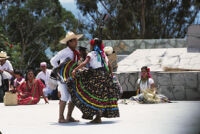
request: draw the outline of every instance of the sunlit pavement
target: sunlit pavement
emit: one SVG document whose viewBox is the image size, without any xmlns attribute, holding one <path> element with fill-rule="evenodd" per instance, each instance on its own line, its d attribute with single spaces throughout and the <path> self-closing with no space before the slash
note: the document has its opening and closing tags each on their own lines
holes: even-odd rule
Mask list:
<svg viewBox="0 0 200 134">
<path fill-rule="evenodd" d="M 52 101 L 48 104 L 44 104 L 42 99 L 39 104 L 35 105 L 19 106 L 6 106 L 2 103 L 0 103 L 0 131 L 4 134 L 88 134 L 92 133 L 99 134 L 160 134 L 200 134 L 200 101 L 177 101 L 173 103 L 165 104 L 139 104 L 135 103 L 124 105 L 126 104 L 119 104 L 120 114 L 120 118 L 113 118 L 109 119 L 105 118 L 102 118 L 103 122 L 102 124 L 88 124 L 88 120 L 81 119 L 81 112 L 76 108 L 73 113 L 74 118 L 81 120 L 77 123 L 69 123 L 61 124 L 57 123 L 58 117 L 58 101 Z M 67 113 L 67 106 L 65 111 Z"/>
</svg>

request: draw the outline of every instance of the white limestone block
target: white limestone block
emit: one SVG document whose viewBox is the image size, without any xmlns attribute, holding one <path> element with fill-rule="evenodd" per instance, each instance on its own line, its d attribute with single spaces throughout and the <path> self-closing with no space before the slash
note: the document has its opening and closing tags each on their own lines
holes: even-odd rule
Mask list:
<svg viewBox="0 0 200 134">
<path fill-rule="evenodd" d="M 138 49 L 128 56 L 123 60 L 118 63 L 118 72 L 135 71 L 140 71 L 140 69 L 142 66 L 146 66 L 150 67 L 152 71 L 163 71 L 163 67 L 181 68 L 190 69 L 200 69 L 200 53 L 189 53 L 187 52 L 187 48 L 164 48 L 160 49 Z M 126 66 L 126 70 L 124 67 L 121 66 Z"/>
</svg>

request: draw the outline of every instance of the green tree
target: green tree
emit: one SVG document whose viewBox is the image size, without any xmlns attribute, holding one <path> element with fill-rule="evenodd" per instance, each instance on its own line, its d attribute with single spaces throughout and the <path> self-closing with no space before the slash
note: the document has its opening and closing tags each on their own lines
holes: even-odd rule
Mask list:
<svg viewBox="0 0 200 134">
<path fill-rule="evenodd" d="M 14 67 L 18 66 L 18 65 L 20 61 L 20 57 L 19 59 L 20 53 L 20 46 L 15 44 L 14 46 L 10 41 L 9 41 L 7 36 L 3 33 L 5 33 L 3 26 L 2 28 L 2 24 L 0 27 L 0 51 L 3 51 L 8 53 L 6 54 L 10 57 L 9 60 L 13 61 L 12 63 Z"/>
<path fill-rule="evenodd" d="M 39 0 L 28 0 L 24 1 L 20 0 L 12 1 L 7 0 L 3 0 L 1 3 L 1 16 L 2 14 L 1 21 L 4 28 L 5 26 L 5 32 L 9 40 L 15 44 L 17 44 L 19 47 L 18 51 L 21 53 L 20 58 L 17 68 L 24 69 L 31 67 L 38 67 L 40 61 L 48 61 L 48 58 L 46 56 L 45 51 L 49 46 L 55 52 L 63 47 L 59 44 L 59 40 L 65 36 L 66 31 L 71 30 L 75 32 L 81 32 L 82 27 L 79 21 L 75 19 L 71 12 L 65 10 L 60 4 L 59 0 L 47 0 L 43 1 Z"/>
<path fill-rule="evenodd" d="M 109 14 L 110 18 L 106 24 L 103 32 L 104 34 L 104 39 L 131 39 L 144 38 L 148 39 L 155 38 L 181 38 L 185 37 L 188 26 L 193 23 L 199 12 L 200 14 L 200 2 L 197 0 L 181 0 L 183 1 L 177 0 L 172 0 L 168 1 L 162 0 L 106 0 L 96 0 L 92 1 L 88 0 L 76 0 L 77 7 L 79 8 L 83 15 L 90 18 L 90 32 L 92 36 L 98 36 L 98 30 L 99 20 L 101 16 L 105 13 Z"/>
</svg>

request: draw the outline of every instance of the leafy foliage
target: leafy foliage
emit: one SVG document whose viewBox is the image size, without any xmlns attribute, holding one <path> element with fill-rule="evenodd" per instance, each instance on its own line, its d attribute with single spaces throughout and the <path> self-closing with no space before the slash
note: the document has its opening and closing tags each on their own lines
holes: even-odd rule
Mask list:
<svg viewBox="0 0 200 134">
<path fill-rule="evenodd" d="M 200 13 L 200 2 L 197 0 L 181 0 L 183 1 L 177 0 L 170 0 L 168 1 L 162 0 L 106 0 L 76 0 L 77 6 L 84 16 L 90 17 L 90 33 L 94 37 L 98 35 L 98 31 L 99 19 L 104 13 L 109 14 L 110 18 L 106 24 L 103 32 L 104 34 L 104 39 L 131 39 L 144 38 L 148 39 L 171 38 L 181 38 L 185 37 L 187 28 L 190 24 L 194 23 L 195 18 L 196 18 L 198 13 Z"/>
<path fill-rule="evenodd" d="M 17 68 L 22 69 L 26 69 L 30 67 L 33 68 L 37 67 L 42 60 L 48 62 L 49 60 L 44 52 L 49 46 L 53 52 L 61 49 L 66 46 L 59 45 L 59 40 L 65 36 L 66 31 L 71 30 L 69 31 L 80 32 L 84 28 L 78 20 L 74 16 L 70 11 L 66 11 L 60 4 L 59 0 L 47 0 L 43 1 L 39 0 L 9 0 L 2 0 L 0 4 L 1 4 L 0 8 L 1 12 L 1 19 L 0 19 L 5 35 L 6 39 L 15 44 L 13 48 L 16 52 L 16 50 L 21 54 L 16 57 L 12 57 L 18 62 Z M 20 61 L 16 60 L 20 56 Z M 8 51 L 6 48 L 4 51 Z"/>
</svg>

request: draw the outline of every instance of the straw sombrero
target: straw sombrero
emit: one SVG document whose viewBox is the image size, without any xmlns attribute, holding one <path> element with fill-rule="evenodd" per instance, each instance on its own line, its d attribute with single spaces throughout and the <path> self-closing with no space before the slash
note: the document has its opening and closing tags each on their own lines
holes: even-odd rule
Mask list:
<svg viewBox="0 0 200 134">
<path fill-rule="evenodd" d="M 61 44 L 66 44 L 66 42 L 72 39 L 78 39 L 76 40 L 80 39 L 83 35 L 84 34 L 79 34 L 77 35 L 72 32 L 68 32 L 65 37 L 65 38 L 60 41 Z"/>
<path fill-rule="evenodd" d="M 8 54 L 7 53 L 3 51 L 1 51 L 0 54 L 0 59 L 6 59 L 10 57 L 6 55 Z"/>
</svg>

